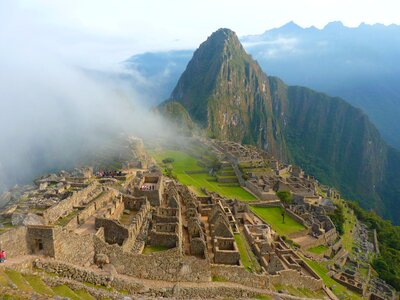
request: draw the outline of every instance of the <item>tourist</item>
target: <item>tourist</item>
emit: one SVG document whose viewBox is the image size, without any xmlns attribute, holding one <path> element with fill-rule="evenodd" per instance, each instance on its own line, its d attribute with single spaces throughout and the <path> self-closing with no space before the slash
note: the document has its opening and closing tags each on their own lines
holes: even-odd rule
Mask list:
<svg viewBox="0 0 400 300">
<path fill-rule="evenodd" d="M 0 253 L 0 263 L 1 263 L 5 262 L 6 258 L 6 254 L 4 250 L 1 250 Z"/>
</svg>

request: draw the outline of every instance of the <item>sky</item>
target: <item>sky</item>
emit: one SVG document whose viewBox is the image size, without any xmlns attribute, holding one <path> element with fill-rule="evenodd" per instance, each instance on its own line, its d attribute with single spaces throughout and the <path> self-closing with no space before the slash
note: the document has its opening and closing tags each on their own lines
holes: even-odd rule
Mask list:
<svg viewBox="0 0 400 300">
<path fill-rule="evenodd" d="M 358 26 L 361 22 L 390 24 L 399 22 L 396 1 L 384 0 L 351 0 L 262 1 L 208 0 L 197 1 L 187 0 L 151 0 L 141 1 L 115 0 L 111 1 L 97 0 L 36 0 L 0 0 L 0 191 L 22 180 L 27 181 L 43 172 L 73 163 L 83 150 L 94 149 L 108 136 L 123 131 L 151 135 L 155 132 L 165 132 L 166 128 L 148 109 L 150 101 L 130 84 L 105 76 L 93 76 L 93 74 L 121 74 L 124 70 L 123 61 L 133 55 L 147 51 L 155 51 L 175 49 L 194 49 L 214 31 L 222 27 L 230 28 L 240 36 L 260 33 L 293 21 L 304 27 L 314 26 L 321 28 L 331 21 L 341 21 L 348 26 Z M 128 73 L 130 79 L 150 87 L 152 83 L 134 73 Z"/>
<path fill-rule="evenodd" d="M 186 0 L 148 0 L 144 1 L 130 0 L 105 1 L 101 0 L 73 0 L 65 1 L 43 0 L 32 1 L 22 0 L 0 0 L 0 20 L 3 30 L 12 34 L 19 44 L 41 44 L 47 49 L 76 64 L 91 67 L 108 67 L 130 56 L 141 52 L 174 49 L 195 48 L 214 31 L 221 27 L 227 27 L 235 31 L 239 36 L 261 33 L 268 29 L 279 27 L 292 20 L 303 27 L 315 26 L 322 29 L 330 21 L 341 21 L 347 26 L 354 27 L 363 22 L 370 24 L 381 23 L 387 25 L 400 22 L 398 14 L 399 3 L 395 0 L 314 0 L 292 1 L 286 0 L 274 1 L 248 0 L 244 1 L 228 0 L 204 0 L 200 1 Z"/>
</svg>

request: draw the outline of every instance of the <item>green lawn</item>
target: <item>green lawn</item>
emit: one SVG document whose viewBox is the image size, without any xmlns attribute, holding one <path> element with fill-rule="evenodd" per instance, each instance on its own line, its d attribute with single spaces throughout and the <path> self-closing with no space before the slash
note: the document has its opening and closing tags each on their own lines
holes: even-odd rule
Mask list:
<svg viewBox="0 0 400 300">
<path fill-rule="evenodd" d="M 42 280 L 39 276 L 33 275 L 24 275 L 25 280 L 27 281 L 34 290 L 36 292 L 42 295 L 47 295 L 52 296 L 55 294 L 54 293 Z"/>
<path fill-rule="evenodd" d="M 245 238 L 242 233 L 238 233 L 234 235 L 235 240 L 239 250 L 240 254 L 241 261 L 245 268 L 249 271 L 253 272 L 257 272 L 261 271 L 261 267 L 258 262 L 254 254 L 251 250 Z"/>
<path fill-rule="evenodd" d="M 72 219 L 78 215 L 79 211 L 78 209 L 74 209 L 70 214 L 64 217 L 57 220 L 56 224 L 60 226 L 64 226 L 68 224 Z"/>
<path fill-rule="evenodd" d="M 19 290 L 24 291 L 30 292 L 34 290 L 24 278 L 21 273 L 18 272 L 14 270 L 9 269 L 5 271 L 5 272 L 9 279 L 16 285 Z"/>
<path fill-rule="evenodd" d="M 145 247 L 142 253 L 143 254 L 148 254 L 156 252 L 164 251 L 169 249 L 168 247 L 162 246 L 156 246 L 149 245 L 145 246 Z"/>
<path fill-rule="evenodd" d="M 182 151 L 170 150 L 162 150 L 164 151 L 150 152 L 160 166 L 163 167 L 162 160 L 166 158 L 173 158 L 175 162 L 171 163 L 173 170 L 173 174 L 176 175 L 178 180 L 182 183 L 190 187 L 199 195 L 205 195 L 201 192 L 201 188 L 203 187 L 212 192 L 216 192 L 223 196 L 230 198 L 235 198 L 242 201 L 249 201 L 256 200 L 256 197 L 239 186 L 230 186 L 226 184 L 221 184 L 216 181 L 216 177 L 210 176 L 206 170 L 197 164 L 198 159 Z M 206 173 L 194 174 L 187 174 L 186 171 L 201 171 L 202 169 Z"/>
<path fill-rule="evenodd" d="M 156 152 L 150 153 L 159 164 L 162 164 L 162 160 L 166 158 L 173 158 L 174 162 L 172 163 L 174 172 L 178 174 L 183 173 L 188 170 L 193 171 L 201 170 L 205 169 L 197 164 L 198 159 L 182 151 L 172 150 L 164 150 Z"/>
<path fill-rule="evenodd" d="M 97 298 L 95 298 L 88 293 L 87 291 L 83 290 L 76 290 L 78 291 L 74 291 L 76 295 L 77 295 L 83 300 L 94 300 Z"/>
<path fill-rule="evenodd" d="M 277 285 L 273 287 L 276 291 L 280 290 L 284 290 L 288 291 L 291 295 L 303 298 L 321 299 L 325 299 L 327 295 L 326 294 L 322 289 L 315 291 L 305 288 L 294 288 L 293 286 L 289 285 Z"/>
<path fill-rule="evenodd" d="M 307 229 L 304 226 L 296 221 L 287 214 L 285 216 L 285 223 L 282 222 L 282 213 L 283 209 L 280 207 L 260 207 L 250 206 L 250 209 L 258 216 L 266 222 L 271 225 L 274 230 L 280 235 L 284 235 L 287 236 L 293 233 Z"/>
<path fill-rule="evenodd" d="M 352 232 L 354 227 L 356 223 L 356 219 L 355 215 L 348 212 L 348 208 L 344 207 L 343 211 L 344 211 L 345 222 L 344 225 L 344 234 L 342 235 L 342 239 L 343 247 L 350 253 L 352 252 L 353 244 L 354 243 L 353 238 L 353 234 Z"/>
<path fill-rule="evenodd" d="M 4 271 L 0 270 L 0 286 L 9 286 L 9 282 L 12 282 L 19 290 L 29 292 L 35 292 L 40 295 L 50 298 L 54 297 L 55 295 L 63 297 L 67 297 L 73 300 L 94 300 L 95 298 L 88 293 L 88 292 L 84 290 L 74 291 L 66 285 L 61 285 L 51 288 L 47 286 L 40 276 L 31 274 L 23 274 L 17 271 L 10 269 Z M 12 296 L 8 299 L 17 299 Z M 103 287 L 108 290 L 110 289 Z"/>
<path fill-rule="evenodd" d="M 319 263 L 309 259 L 303 258 L 306 263 L 321 277 L 327 287 L 331 289 L 336 296 L 340 299 L 351 299 L 355 300 L 358 299 L 362 299 L 359 295 L 349 290 L 344 286 L 340 284 L 333 279 L 327 275 L 328 271 L 328 269 L 321 263 Z"/>
<path fill-rule="evenodd" d="M 73 300 L 80 300 L 80 297 L 71 289 L 67 286 L 65 285 L 61 285 L 59 286 L 53 287 L 53 290 L 57 296 L 66 297 Z"/>
<path fill-rule="evenodd" d="M 0 287 L 3 286 L 9 286 L 9 283 L 10 281 L 8 277 L 1 268 L 0 271 Z"/>
<path fill-rule="evenodd" d="M 213 277 L 212 275 L 212 281 L 215 282 L 225 282 L 229 281 L 225 278 L 221 276 L 214 275 Z"/>
<path fill-rule="evenodd" d="M 307 249 L 307 251 L 308 251 L 315 254 L 322 254 L 328 250 L 329 248 L 328 246 L 324 245 L 320 245 L 318 246 L 312 247 Z"/>
</svg>

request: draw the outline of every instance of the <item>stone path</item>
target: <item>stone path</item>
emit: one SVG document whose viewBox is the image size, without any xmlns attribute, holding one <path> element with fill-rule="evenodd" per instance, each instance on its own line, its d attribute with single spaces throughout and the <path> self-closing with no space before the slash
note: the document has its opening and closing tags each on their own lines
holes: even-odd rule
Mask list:
<svg viewBox="0 0 400 300">
<path fill-rule="evenodd" d="M 10 258 L 11 259 L 6 259 L 6 261 L 2 263 L 0 263 L 0 267 L 12 267 L 15 265 L 20 265 L 24 263 L 27 263 L 38 257 L 39 256 L 31 255 L 23 255 L 25 256 L 21 256 Z"/>
</svg>

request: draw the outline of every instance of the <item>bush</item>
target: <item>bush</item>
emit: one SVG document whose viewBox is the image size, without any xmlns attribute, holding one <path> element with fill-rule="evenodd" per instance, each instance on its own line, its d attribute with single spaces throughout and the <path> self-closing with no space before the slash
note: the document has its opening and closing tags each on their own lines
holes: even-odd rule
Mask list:
<svg viewBox="0 0 400 300">
<path fill-rule="evenodd" d="M 292 203 L 293 201 L 293 197 L 290 191 L 278 191 L 276 194 L 281 201 L 285 204 L 288 205 Z"/>
<path fill-rule="evenodd" d="M 344 208 L 342 204 L 338 204 L 336 209 L 333 214 L 329 214 L 329 216 L 334 224 L 339 235 L 343 235 L 344 233 L 344 225 L 345 221 L 344 212 Z"/>
<path fill-rule="evenodd" d="M 177 181 L 177 176 L 174 174 L 172 170 L 174 169 L 170 168 L 166 167 L 168 168 L 165 168 L 165 172 L 166 176 L 172 178 L 172 179 L 176 179 Z"/>
<path fill-rule="evenodd" d="M 174 158 L 166 158 L 161 161 L 165 164 L 172 163 L 174 162 Z"/>
<path fill-rule="evenodd" d="M 380 256 L 376 257 L 372 263 L 372 265 L 382 279 L 393 286 L 398 292 L 400 289 L 400 226 L 395 226 L 391 224 L 391 222 L 383 219 L 374 212 L 364 210 L 356 202 L 347 202 L 348 206 L 353 210 L 358 219 L 366 224 L 369 229 L 376 229 L 380 248 Z"/>
</svg>

